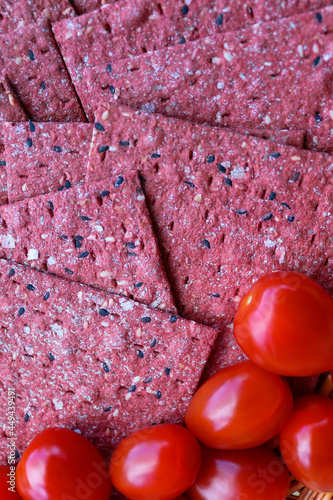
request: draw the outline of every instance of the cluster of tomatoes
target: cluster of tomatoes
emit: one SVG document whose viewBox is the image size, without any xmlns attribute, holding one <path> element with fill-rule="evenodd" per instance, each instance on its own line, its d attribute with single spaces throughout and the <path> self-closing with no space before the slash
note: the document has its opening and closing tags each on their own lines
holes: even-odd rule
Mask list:
<svg viewBox="0 0 333 500">
<path fill-rule="evenodd" d="M 329 371 L 333 366 L 333 298 L 312 279 L 297 273 L 278 272 L 261 278 L 241 301 L 235 318 L 234 329 L 237 340 L 250 360 L 221 370 L 200 387 L 190 403 L 185 418 L 186 427 L 169 424 L 155 425 L 132 434 L 119 444 L 112 456 L 109 471 L 95 446 L 80 435 L 67 429 L 53 428 L 43 431 L 31 442 L 18 465 L 16 472 L 16 487 L 19 494 L 9 491 L 10 479 L 9 468 L 0 467 L 0 491 L 2 499 L 45 500 L 110 500 L 112 485 L 130 500 L 172 500 L 176 499 L 205 500 L 285 500 L 289 487 L 289 471 L 302 483 L 311 489 L 323 492 L 333 492 L 333 400 L 319 395 L 302 396 L 294 401 L 286 376 L 305 376 Z M 272 451 L 275 436 L 279 437 L 281 457 Z"/>
</svg>

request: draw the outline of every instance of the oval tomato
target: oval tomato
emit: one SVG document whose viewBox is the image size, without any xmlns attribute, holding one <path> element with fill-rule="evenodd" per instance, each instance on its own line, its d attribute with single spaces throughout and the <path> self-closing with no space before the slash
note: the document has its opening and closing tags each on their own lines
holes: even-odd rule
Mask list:
<svg viewBox="0 0 333 500">
<path fill-rule="evenodd" d="M 17 491 L 15 476 L 15 469 L 8 466 L 0 466 L 0 496 L 1 500 L 22 500 Z"/>
<path fill-rule="evenodd" d="M 203 384 L 192 398 L 185 416 L 186 425 L 202 443 L 211 448 L 226 449 L 240 449 L 251 448 L 261 445 L 279 433 L 291 413 L 293 404 L 293 397 L 287 382 L 283 381 L 278 375 L 265 371 L 250 361 L 246 361 L 221 370 Z"/>
<path fill-rule="evenodd" d="M 34 438 L 24 453 L 17 467 L 17 489 L 24 500 L 57 500 L 61 499 L 74 500 L 81 498 L 88 500 L 109 500 L 112 490 L 107 467 L 102 457 L 96 448 L 89 441 L 79 434 L 63 428 L 50 428 L 43 431 Z"/>
<path fill-rule="evenodd" d="M 254 362 L 265 369 L 281 375 L 292 376 L 307 376 L 321 373 L 332 368 L 333 350 L 333 299 L 320 285 L 310 278 L 302 274 L 294 272 L 276 272 L 263 277 L 256 282 L 248 294 L 243 297 L 236 314 L 234 324 L 234 330 L 237 341 L 248 357 Z"/>
<path fill-rule="evenodd" d="M 120 443 L 113 454 L 110 465 L 110 475 L 113 484 L 121 493 L 131 500 L 172 500 L 183 492 L 193 484 L 201 463 L 201 454 L 200 445 L 190 431 L 178 425 L 166 424 L 160 424 L 138 431 L 127 438 Z"/>
<path fill-rule="evenodd" d="M 262 447 L 248 450 L 215 450 L 203 449 L 202 465 L 194 485 L 186 493 L 191 500 L 220 500 L 224 499 L 231 500 L 285 500 L 290 484 L 288 472 L 276 455 L 271 451 Z"/>
<path fill-rule="evenodd" d="M 294 409 L 284 428 L 280 434 L 280 447 L 283 458 L 288 468 L 297 479 L 311 489 L 326 492 L 333 492 L 333 401 L 327 397 L 312 395 L 301 397 L 295 400 Z"/>
</svg>

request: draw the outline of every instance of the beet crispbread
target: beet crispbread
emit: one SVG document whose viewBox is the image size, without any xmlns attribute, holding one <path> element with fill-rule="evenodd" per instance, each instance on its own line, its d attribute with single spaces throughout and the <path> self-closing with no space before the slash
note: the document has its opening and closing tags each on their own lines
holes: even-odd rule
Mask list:
<svg viewBox="0 0 333 500">
<path fill-rule="evenodd" d="M 20 101 L 31 119 L 38 121 L 87 121 L 84 114 L 55 41 L 48 20 L 28 25 L 6 34 L 0 36 L 0 71 L 5 71 Z"/>
<path fill-rule="evenodd" d="M 179 311 L 183 316 L 220 329 L 222 334 L 209 367 L 209 375 L 220 367 L 238 361 L 242 355 L 233 336 L 232 323 L 238 301 L 260 275 L 279 269 L 293 269 L 305 272 L 332 291 L 332 246 L 326 244 L 333 239 L 333 232 L 330 215 L 333 198 L 333 164 L 331 156 L 296 149 L 206 126 L 201 126 L 116 106 L 105 105 L 98 110 L 97 117 L 106 131 L 95 130 L 88 175 L 91 181 L 112 174 L 131 164 L 139 169 L 148 205 Z"/>
<path fill-rule="evenodd" d="M 27 122 L 23 123 L 6 123 L 3 128 L 5 148 L 8 194 L 9 202 L 11 203 L 46 193 L 64 189 L 71 186 L 82 184 L 85 177 L 91 141 L 93 124 L 79 123 L 40 123 Z"/>
<path fill-rule="evenodd" d="M 333 152 L 333 100 L 331 90 L 333 67 L 331 55 L 333 48 L 333 35 L 330 27 L 333 23 L 333 7 L 328 7 L 318 12 L 310 12 L 288 19 L 259 24 L 247 29 L 206 38 L 183 45 L 157 51 L 113 63 L 111 72 L 103 65 L 85 71 L 86 84 L 90 90 L 90 103 L 95 110 L 100 103 L 109 100 L 147 111 L 160 113 L 201 123 L 240 129 L 255 128 L 307 130 L 307 148 Z"/>
<path fill-rule="evenodd" d="M 56 425 L 78 430 L 101 449 L 111 450 L 124 436 L 136 430 L 162 421 L 182 424 L 185 410 L 195 390 L 216 335 L 214 330 L 163 312 L 151 309 L 133 301 L 87 287 L 0 260 L 0 277 L 2 293 L 1 310 L 2 342 L 7 342 L 6 359 L 3 364 L 5 373 L 9 365 L 15 376 L 16 402 L 16 444 L 21 454 L 33 437 L 44 428 Z"/>
<path fill-rule="evenodd" d="M 89 184 L 24 200 L 10 205 L 0 207 L 0 256 L 9 260 L 30 266 L 75 281 L 134 299 L 151 306 L 174 311 L 174 303 L 162 264 L 137 174 L 124 171 L 122 175 L 113 176 L 101 182 Z"/>
</svg>

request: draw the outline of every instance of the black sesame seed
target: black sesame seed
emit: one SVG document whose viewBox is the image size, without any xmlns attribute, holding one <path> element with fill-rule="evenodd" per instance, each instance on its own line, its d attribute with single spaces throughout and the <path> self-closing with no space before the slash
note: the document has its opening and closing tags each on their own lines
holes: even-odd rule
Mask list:
<svg viewBox="0 0 333 500">
<path fill-rule="evenodd" d="M 153 153 L 151 156 L 151 158 L 159 158 L 162 156 L 158 153 Z"/>
<path fill-rule="evenodd" d="M 103 364 L 103 369 L 106 373 L 110 372 L 110 368 L 108 366 L 104 361 Z"/>
<path fill-rule="evenodd" d="M 136 248 L 135 247 L 135 244 L 131 242 L 126 242 L 126 246 L 132 249 Z"/>
<path fill-rule="evenodd" d="M 139 283 L 135 283 L 134 286 L 136 288 L 140 288 L 143 284 L 143 282 L 137 282 Z"/>
<path fill-rule="evenodd" d="M 128 141 L 120 141 L 120 146 L 125 147 L 130 145 L 130 142 Z"/>
<path fill-rule="evenodd" d="M 105 309 L 100 309 L 99 312 L 100 315 L 104 317 L 110 315 L 109 311 L 108 311 Z"/>
<path fill-rule="evenodd" d="M 83 237 L 79 235 L 75 235 L 74 238 L 76 240 L 83 241 Z"/>
<path fill-rule="evenodd" d="M 320 62 L 321 58 L 320 56 L 317 56 L 314 61 L 313 63 L 314 67 L 318 66 Z"/>
<path fill-rule="evenodd" d="M 322 119 L 319 113 L 316 113 L 315 117 L 315 121 L 318 123 L 319 123 L 323 120 Z"/>
<path fill-rule="evenodd" d="M 20 454 L 18 450 L 15 450 L 15 458 L 16 460 L 20 459 L 21 455 L 20 457 Z"/>
<path fill-rule="evenodd" d="M 128 251 L 128 255 L 131 256 L 136 256 L 138 255 L 134 252 L 130 251 Z"/>
<path fill-rule="evenodd" d="M 62 234 L 61 237 L 62 239 L 67 240 L 68 238 L 66 235 Z"/>
<path fill-rule="evenodd" d="M 29 418 L 30 418 L 28 413 L 27 412 L 24 416 L 24 420 L 25 422 L 29 422 Z"/>
<path fill-rule="evenodd" d="M 116 186 L 114 187 L 119 187 L 124 181 L 123 177 L 121 176 L 119 176 L 116 181 L 114 185 Z"/>
<path fill-rule="evenodd" d="M 154 348 L 156 346 L 157 342 L 156 338 L 155 340 L 154 338 L 150 345 L 151 348 Z"/>
<path fill-rule="evenodd" d="M 27 289 L 31 291 L 35 291 L 35 288 L 32 284 L 28 284 L 26 287 Z"/>
<path fill-rule="evenodd" d="M 170 375 L 171 369 L 172 368 L 167 367 L 165 370 L 165 373 L 168 377 Z"/>
<path fill-rule="evenodd" d="M 227 172 L 226 171 L 226 168 L 221 164 L 218 164 L 218 170 L 223 173 Z"/>
<path fill-rule="evenodd" d="M 220 13 L 216 20 L 216 24 L 219 26 L 221 26 L 223 23 L 223 18 L 224 18 L 222 13 Z"/>
<path fill-rule="evenodd" d="M 0 161 L 0 166 L 6 166 L 6 162 L 7 161 L 4 160 Z"/>
<path fill-rule="evenodd" d="M 48 300 L 50 296 L 50 293 L 48 292 L 44 295 L 43 299 L 46 300 Z"/>
<path fill-rule="evenodd" d="M 295 182 L 299 179 L 300 175 L 300 172 L 297 172 L 293 175 L 292 180 L 294 182 Z"/>
<path fill-rule="evenodd" d="M 279 152 L 274 152 L 270 154 L 270 157 L 274 158 L 278 158 L 282 156 L 281 155 Z"/>
<path fill-rule="evenodd" d="M 54 206 L 52 202 L 53 201 L 49 201 L 47 202 L 51 211 L 54 211 Z"/>
<path fill-rule="evenodd" d="M 285 207 L 290 210 L 291 210 L 291 208 L 287 203 L 283 202 L 281 202 L 281 205 Z"/>
<path fill-rule="evenodd" d="M 220 298 L 220 294 L 216 293 L 211 293 L 211 296 L 215 298 Z"/>
<path fill-rule="evenodd" d="M 272 213 L 268 213 L 262 217 L 262 220 L 265 221 L 270 220 L 273 216 L 273 214 Z"/>
<path fill-rule="evenodd" d="M 148 384 L 152 381 L 152 377 L 151 376 L 147 378 L 144 382 L 144 383 Z"/>
<path fill-rule="evenodd" d="M 194 183 L 193 183 L 189 181 L 184 181 L 184 184 L 188 185 L 189 187 L 194 188 L 195 187 Z"/>
<path fill-rule="evenodd" d="M 142 359 L 144 357 L 144 353 L 140 350 L 137 350 L 137 355 L 140 356 L 138 357 Z"/>
<path fill-rule="evenodd" d="M 184 36 L 181 36 L 179 40 L 179 44 L 186 44 L 186 40 Z"/>
<path fill-rule="evenodd" d="M 35 126 L 33 122 L 31 121 L 29 121 L 29 127 L 31 132 L 35 132 Z"/>
<path fill-rule="evenodd" d="M 136 385 L 132 385 L 128 390 L 128 392 L 135 392 L 136 388 Z"/>
<path fill-rule="evenodd" d="M 110 87 L 110 91 L 113 95 L 115 92 L 115 87 L 111 85 L 110 85 L 109 89 Z"/>
<path fill-rule="evenodd" d="M 171 316 L 170 317 L 170 321 L 171 323 L 175 323 L 177 320 L 177 315 L 173 315 Z"/>
<path fill-rule="evenodd" d="M 316 19 L 318 22 L 318 23 L 322 23 L 323 19 L 322 14 L 319 12 L 318 11 L 315 15 Z"/>
<path fill-rule="evenodd" d="M 72 187 L 71 182 L 68 180 L 66 180 L 65 183 L 65 187 L 68 189 Z"/>
<path fill-rule="evenodd" d="M 12 277 L 15 273 L 15 270 L 13 269 L 11 269 L 8 274 L 10 276 L 8 277 Z"/>
<path fill-rule="evenodd" d="M 55 152 L 60 153 L 62 152 L 62 148 L 59 146 L 54 146 L 53 149 Z"/>
<path fill-rule="evenodd" d="M 243 215 L 248 213 L 248 211 L 244 209 L 237 209 L 235 212 L 240 215 Z"/>
<path fill-rule="evenodd" d="M 273 190 L 273 192 L 271 192 L 269 196 L 269 200 L 271 200 L 271 201 L 275 199 L 276 198 L 276 194 Z"/>
<path fill-rule="evenodd" d="M 65 268 L 65 272 L 71 275 L 75 274 L 74 273 L 73 271 L 68 268 Z"/>
<path fill-rule="evenodd" d="M 108 412 L 111 411 L 112 407 L 107 407 L 103 409 L 104 412 Z"/>
<path fill-rule="evenodd" d="M 95 128 L 100 131 L 105 131 L 105 130 L 102 124 L 97 122 L 95 124 Z"/>
<path fill-rule="evenodd" d="M 107 70 L 110 74 L 112 71 L 112 67 L 110 63 L 107 65 Z"/>
<path fill-rule="evenodd" d="M 79 258 L 85 258 L 89 256 L 89 252 L 87 251 L 83 252 L 79 255 Z"/>
<path fill-rule="evenodd" d="M 30 149 L 32 147 L 33 143 L 30 137 L 29 139 L 28 137 L 27 141 L 27 145 Z"/>
<path fill-rule="evenodd" d="M 141 321 L 144 323 L 149 323 L 151 322 L 151 318 L 147 316 L 143 317 L 142 316 Z"/>
<path fill-rule="evenodd" d="M 162 395 L 161 391 L 157 391 L 156 396 L 157 399 L 159 399 L 163 396 Z"/>
<path fill-rule="evenodd" d="M 98 148 L 98 152 L 101 153 L 106 152 L 109 148 L 109 146 L 105 145 L 106 146 L 101 146 Z"/>
<path fill-rule="evenodd" d="M 211 247 L 209 241 L 206 239 L 205 238 L 202 242 L 202 245 L 208 249 L 212 248 Z"/>
<path fill-rule="evenodd" d="M 65 188 L 65 186 L 62 186 L 58 188 L 57 191 L 63 191 Z"/>
<path fill-rule="evenodd" d="M 188 14 L 189 10 L 188 6 L 186 5 L 185 4 L 181 10 L 181 12 L 184 16 Z"/>
<path fill-rule="evenodd" d="M 52 363 L 55 359 L 55 356 L 51 353 L 49 353 L 48 356 L 49 359 Z"/>
<path fill-rule="evenodd" d="M 215 155 L 209 155 L 209 157 L 207 159 L 207 163 L 213 163 L 215 160 Z"/>
<path fill-rule="evenodd" d="M 46 89 L 46 85 L 45 82 L 43 82 L 41 83 L 41 87 L 44 91 Z"/>
<path fill-rule="evenodd" d="M 227 178 L 225 178 L 224 181 L 226 185 L 231 187 L 232 186 L 232 182 L 231 179 Z"/>
<path fill-rule="evenodd" d="M 295 216 L 294 215 L 290 215 L 287 219 L 287 221 L 291 223 L 292 222 L 295 220 Z"/>
<path fill-rule="evenodd" d="M 81 216 L 81 220 L 84 221 L 91 221 L 92 219 L 86 216 Z"/>
<path fill-rule="evenodd" d="M 25 308 L 23 307 L 21 307 L 18 312 L 18 316 L 20 316 L 24 314 L 25 310 Z"/>
<path fill-rule="evenodd" d="M 100 195 L 102 198 L 109 195 L 110 193 L 111 192 L 107 190 L 103 190 L 100 194 Z"/>
<path fill-rule="evenodd" d="M 33 51 L 30 49 L 29 50 L 29 57 L 31 61 L 34 61 L 35 60 L 35 56 Z"/>
</svg>

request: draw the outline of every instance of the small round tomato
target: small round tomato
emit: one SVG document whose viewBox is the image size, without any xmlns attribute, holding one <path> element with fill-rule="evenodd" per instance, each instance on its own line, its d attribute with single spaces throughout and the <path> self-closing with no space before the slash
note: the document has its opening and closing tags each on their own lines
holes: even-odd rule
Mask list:
<svg viewBox="0 0 333 500">
<path fill-rule="evenodd" d="M 100 453 L 89 441 L 79 434 L 63 428 L 50 428 L 43 431 L 34 438 L 24 453 L 17 467 L 17 489 L 24 500 L 58 500 L 64 498 L 83 498 L 87 500 L 109 500 L 112 490 L 107 467 Z"/>
<path fill-rule="evenodd" d="M 0 466 L 0 496 L 1 500 L 22 500 L 18 493 L 16 488 L 15 471 L 15 467 L 4 466 Z"/>
<path fill-rule="evenodd" d="M 277 375 L 266 371 L 249 361 L 241 363 L 222 369 L 202 385 L 191 400 L 185 418 L 186 425 L 202 443 L 211 448 L 226 449 L 242 449 L 256 447 L 266 442 L 279 433 L 291 413 L 293 404 L 293 397 L 288 384 Z"/>
<path fill-rule="evenodd" d="M 237 310 L 234 323 L 234 330 L 237 341 L 248 357 L 254 362 L 265 369 L 281 375 L 292 376 L 305 376 L 317 374 L 327 371 L 332 368 L 333 348 L 333 298 L 318 284 L 310 278 L 300 273 L 292 272 L 276 272 L 260 278 L 242 299 Z"/>
<path fill-rule="evenodd" d="M 297 479 L 311 489 L 323 492 L 333 492 L 333 400 L 326 397 L 314 395 L 309 396 L 303 396 L 295 400 L 294 409 L 284 428 L 280 434 L 280 447 L 283 458 L 288 468 Z"/>
<path fill-rule="evenodd" d="M 201 468 L 194 484 L 186 493 L 191 500 L 220 500 L 224 499 L 231 500 L 285 500 L 290 484 L 289 475 L 287 470 L 275 454 L 271 451 L 263 447 L 246 450 L 215 450 L 203 449 Z"/>
<path fill-rule="evenodd" d="M 189 430 L 177 425 L 167 424 L 160 424 L 138 431 L 122 441 L 115 450 L 110 463 L 110 476 L 115 488 L 131 500 L 173 500 L 193 484 L 201 464 L 201 450 L 198 442 Z"/>
</svg>

